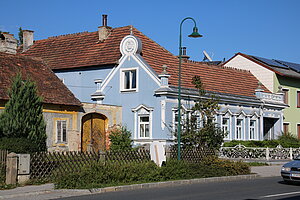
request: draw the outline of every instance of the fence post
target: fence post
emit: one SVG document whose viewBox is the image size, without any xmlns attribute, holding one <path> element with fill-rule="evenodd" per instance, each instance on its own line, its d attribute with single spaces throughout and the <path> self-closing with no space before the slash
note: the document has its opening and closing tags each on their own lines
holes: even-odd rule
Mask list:
<svg viewBox="0 0 300 200">
<path fill-rule="evenodd" d="M 18 158 L 17 154 L 16 154 L 12 152 L 7 155 L 7 159 L 6 174 L 6 184 L 16 184 L 17 180 L 17 168 Z"/>
<path fill-rule="evenodd" d="M 290 148 L 290 152 L 289 150 L 290 158 L 292 161 L 293 159 L 293 151 L 291 147 Z"/>
<path fill-rule="evenodd" d="M 165 152 L 166 160 L 169 160 L 171 157 L 171 152 L 170 147 L 171 146 L 167 145 L 165 147 Z"/>
<path fill-rule="evenodd" d="M 268 162 L 270 158 L 269 157 L 269 148 L 267 146 L 266 151 L 266 159 Z"/>
</svg>

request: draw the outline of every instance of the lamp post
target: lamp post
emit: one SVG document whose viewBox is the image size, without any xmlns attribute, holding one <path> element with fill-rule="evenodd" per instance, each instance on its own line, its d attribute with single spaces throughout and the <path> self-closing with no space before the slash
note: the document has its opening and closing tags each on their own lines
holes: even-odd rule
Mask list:
<svg viewBox="0 0 300 200">
<path fill-rule="evenodd" d="M 190 19 L 191 20 L 194 22 L 194 26 L 192 34 L 191 33 L 188 37 L 196 38 L 201 37 L 202 37 L 202 35 L 198 33 L 198 29 L 196 25 L 196 21 L 192 18 L 190 17 L 186 17 L 181 21 L 180 26 L 179 45 L 179 62 L 178 81 L 178 116 L 177 133 L 177 137 L 178 147 L 177 156 L 179 161 L 181 158 L 181 72 L 182 54 L 182 26 L 183 22 Z"/>
</svg>

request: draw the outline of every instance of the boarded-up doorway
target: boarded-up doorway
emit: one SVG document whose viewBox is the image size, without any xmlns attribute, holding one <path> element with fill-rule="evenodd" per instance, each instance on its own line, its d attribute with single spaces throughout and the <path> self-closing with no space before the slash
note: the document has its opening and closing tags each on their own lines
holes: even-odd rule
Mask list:
<svg viewBox="0 0 300 200">
<path fill-rule="evenodd" d="M 85 115 L 82 119 L 82 140 L 81 147 L 82 151 L 94 151 L 96 152 L 100 150 L 105 150 L 106 148 L 106 133 L 107 117 L 101 114 L 95 113 Z"/>
</svg>

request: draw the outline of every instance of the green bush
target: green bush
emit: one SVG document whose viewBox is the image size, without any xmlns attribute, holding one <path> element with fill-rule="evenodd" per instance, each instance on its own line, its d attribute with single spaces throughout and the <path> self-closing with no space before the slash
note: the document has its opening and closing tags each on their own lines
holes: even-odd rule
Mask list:
<svg viewBox="0 0 300 200">
<path fill-rule="evenodd" d="M 128 150 L 132 149 L 132 144 L 131 135 L 132 135 L 131 133 L 126 127 L 122 126 L 122 127 L 113 129 L 109 137 L 109 138 L 111 142 L 110 149 L 114 151 L 124 150 Z"/>
<path fill-rule="evenodd" d="M 149 162 L 124 164 L 114 163 L 105 163 L 107 164 L 100 163 L 94 164 L 85 168 L 79 173 L 73 173 L 67 174 L 55 180 L 57 188 L 85 188 L 102 187 L 110 185 L 117 185 L 129 183 L 145 182 L 152 181 L 157 181 L 161 180 L 158 168 L 153 162 L 147 161 Z"/>
<path fill-rule="evenodd" d="M 33 145 L 31 140 L 26 138 L 0 138 L 0 149 L 4 150 L 8 150 L 9 152 L 20 153 L 31 153 L 39 151 L 38 147 L 37 145 Z"/>
<path fill-rule="evenodd" d="M 299 148 L 300 146 L 300 140 L 296 138 L 290 134 L 286 134 L 281 136 L 276 140 L 272 140 L 256 141 L 238 141 L 234 140 L 229 142 L 225 142 L 223 145 L 223 147 L 233 147 L 239 144 L 243 145 L 247 147 L 265 147 L 274 148 L 280 145 L 285 148 L 289 148 L 290 147 L 295 148 Z"/>
<path fill-rule="evenodd" d="M 170 160 L 167 162 L 160 168 L 155 165 L 152 161 L 137 163 L 117 164 L 119 163 L 98 163 L 85 167 L 81 172 L 73 173 L 67 173 L 63 176 L 58 177 L 55 181 L 56 188 L 96 188 L 115 185 L 132 184 L 136 183 L 149 182 L 173 180 L 198 178 L 220 176 L 225 176 L 245 174 L 250 174 L 249 166 L 245 163 L 239 162 L 234 162 L 226 160 L 222 160 L 215 158 L 208 158 L 199 163 L 190 163 L 182 161 Z"/>
</svg>

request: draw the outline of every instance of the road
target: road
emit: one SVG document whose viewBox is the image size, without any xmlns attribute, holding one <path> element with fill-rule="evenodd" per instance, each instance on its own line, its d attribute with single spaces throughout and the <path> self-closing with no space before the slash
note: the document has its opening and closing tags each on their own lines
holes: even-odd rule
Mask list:
<svg viewBox="0 0 300 200">
<path fill-rule="evenodd" d="M 216 200 L 220 199 L 225 200 L 243 200 L 266 199 L 266 200 L 273 199 L 280 199 L 285 200 L 300 199 L 300 185 L 293 185 L 285 184 L 280 177 L 267 177 L 265 178 L 259 178 L 251 180 L 243 180 L 226 182 L 193 184 L 170 187 L 134 190 L 130 191 L 105 193 L 66 198 L 61 198 L 61 200 L 126 200 L 126 199 L 133 200 L 148 200 L 153 199 L 160 200 L 183 200 L 181 199 L 196 200 L 203 199 L 207 200 L 212 199 Z"/>
</svg>

